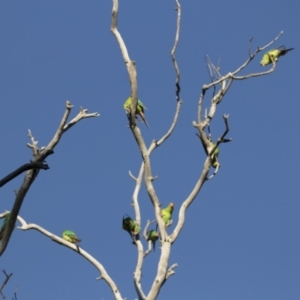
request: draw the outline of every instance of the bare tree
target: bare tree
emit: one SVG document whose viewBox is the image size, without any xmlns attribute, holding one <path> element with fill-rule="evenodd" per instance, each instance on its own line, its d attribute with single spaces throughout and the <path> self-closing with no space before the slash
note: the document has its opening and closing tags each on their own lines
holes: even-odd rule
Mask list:
<svg viewBox="0 0 300 300">
<path fill-rule="evenodd" d="M 135 182 L 132 198 L 134 213 L 134 221 L 139 228 L 142 224 L 140 209 L 139 194 L 142 184 L 144 181 L 155 215 L 155 221 L 158 225 L 160 238 L 160 257 L 157 264 L 157 273 L 148 292 L 144 290 L 142 283 L 142 273 L 144 261 L 152 250 L 151 242 L 146 243 L 147 247 L 144 247 L 145 242 L 142 241 L 139 234 L 135 235 L 133 239 L 137 253 L 137 260 L 134 273 L 134 286 L 139 300 L 152 300 L 157 299 L 162 287 L 171 276 L 175 274 L 174 270 L 178 265 L 169 261 L 172 245 L 177 239 L 185 223 L 186 211 L 195 200 L 205 182 L 213 178 L 218 172 L 220 165 L 217 159 L 217 151 L 220 144 L 229 142 L 233 139 L 226 137 L 229 131 L 229 115 L 224 113 L 223 118 L 225 127 L 224 131 L 216 141 L 212 141 L 210 124 L 214 119 L 218 107 L 235 80 L 244 80 L 269 74 L 275 70 L 277 62 L 273 61 L 270 69 L 264 72 L 240 75 L 241 71 L 245 69 L 258 53 L 271 45 L 281 36 L 282 32 L 272 41 L 263 47 L 258 47 L 253 53 L 251 49 L 252 38 L 249 45 L 249 56 L 241 66 L 232 72 L 222 75 L 220 67 L 213 64 L 208 56 L 206 60 L 206 64 L 211 80 L 210 84 L 204 84 L 198 101 L 195 101 L 195 105 L 198 109 L 198 118 L 192 124 L 196 130 L 206 155 L 203 168 L 199 175 L 193 188 L 188 196 L 182 202 L 179 209 L 179 217 L 173 231 L 168 233 L 166 225 L 161 216 L 161 204 L 156 192 L 154 182 L 156 177 L 152 175 L 150 158 L 153 151 L 165 142 L 174 131 L 180 114 L 182 102 L 180 95 L 180 70 L 175 55 L 180 36 L 181 8 L 179 0 L 175 0 L 177 16 L 175 39 L 171 53 L 171 57 L 175 72 L 175 114 L 168 130 L 163 136 L 155 140 L 147 147 L 135 119 L 138 96 L 138 84 L 136 68 L 136 64 L 130 57 L 124 40 L 117 26 L 119 5 L 118 0 L 112 0 L 113 5 L 112 12 L 111 32 L 115 36 L 128 72 L 130 83 L 132 99 L 129 120 L 129 126 L 141 153 L 142 159 L 139 174 L 135 177 L 129 170 L 129 175 Z M 38 174 L 38 170 L 29 170 L 26 175 L 23 184 L 19 190 L 11 213 L 11 217 L 0 248 L 0 255 L 4 251 L 7 244 L 17 217 L 21 224 L 18 228 L 22 230 L 35 229 L 55 242 L 76 252 L 96 267 L 100 274 L 97 279 L 102 279 L 108 284 L 115 298 L 119 300 L 124 299 L 114 280 L 110 277 L 103 264 L 101 263 L 82 248 L 59 237 L 39 225 L 26 222 L 19 214 L 20 209 L 25 196 L 30 186 Z M 29 135 L 32 143 L 27 145 L 33 150 L 33 162 L 43 162 L 46 156 L 52 151 L 59 141 L 62 134 L 82 118 L 97 116 L 97 113 L 86 114 L 86 110 L 81 110 L 78 116 L 66 125 L 66 121 L 72 106 L 67 101 L 66 111 L 59 127 L 54 137 L 47 147 L 38 149 L 37 143 L 29 130 Z M 207 96 L 209 90 L 211 94 L 206 104 L 210 107 L 205 113 L 203 112 L 205 96 Z M 154 221 L 147 221 L 142 237 L 147 240 L 146 232 L 149 226 Z M 215 166 L 215 171 L 209 176 L 210 170 Z M 4 212 L 0 215 L 2 219 L 8 212 Z"/>
</svg>

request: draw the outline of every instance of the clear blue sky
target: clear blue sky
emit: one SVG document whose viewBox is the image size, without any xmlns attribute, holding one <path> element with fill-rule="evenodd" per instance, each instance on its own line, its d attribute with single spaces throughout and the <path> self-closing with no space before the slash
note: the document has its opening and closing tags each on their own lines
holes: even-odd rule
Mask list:
<svg viewBox="0 0 300 300">
<path fill-rule="evenodd" d="M 177 57 L 180 69 L 183 107 L 176 131 L 167 142 L 152 154 L 153 174 L 159 176 L 154 185 L 163 206 L 172 200 L 175 204 L 174 221 L 177 221 L 178 207 L 190 192 L 202 169 L 205 155 L 191 122 L 196 119 L 197 103 L 202 85 L 210 82 L 203 59 L 207 53 L 215 63 L 221 56 L 221 73 L 234 70 L 247 59 L 249 38 L 254 37 L 253 48 L 267 44 L 283 29 L 284 35 L 275 45 L 296 48 L 280 60 L 274 73 L 268 76 L 234 83 L 220 106 L 211 127 L 215 139 L 225 130 L 221 115 L 229 112 L 232 143 L 221 145 L 220 160 L 222 167 L 218 175 L 206 184 L 188 211 L 185 227 L 172 249 L 170 263 L 179 263 L 175 276 L 171 277 L 160 293 L 160 299 L 257 300 L 300 299 L 299 182 L 299 55 L 299 3 L 292 1 L 271 3 L 267 1 L 205 1 L 182 1 L 182 25 Z M 98 118 L 84 120 L 68 131 L 47 161 L 51 169 L 40 173 L 26 197 L 20 214 L 26 221 L 38 224 L 59 236 L 64 229 L 74 230 L 82 240 L 82 247 L 100 261 L 115 280 L 123 296 L 135 300 L 132 275 L 136 260 L 136 249 L 130 242 L 128 234 L 120 228 L 123 213 L 134 214 L 130 205 L 134 184 L 128 175 L 128 169 L 137 174 L 141 161 L 140 153 L 129 129 L 122 105 L 130 92 L 128 76 L 118 45 L 110 30 L 112 1 L 21 1 L 0 1 L 0 85 L 2 142 L 1 147 L 1 177 L 32 158 L 26 130 L 31 129 L 40 146 L 46 145 L 54 134 L 63 114 L 66 99 L 74 104 L 72 116 L 76 115 L 80 106 L 102 115 Z M 147 115 L 151 133 L 143 124 L 139 124 L 147 144 L 160 137 L 170 125 L 175 109 L 175 76 L 170 56 L 175 34 L 175 1 L 120 1 L 119 29 L 125 40 L 131 57 L 137 64 L 139 97 L 148 108 Z M 61 299 L 113 299 L 110 289 L 104 282 L 95 280 L 99 275 L 95 268 L 71 250 L 57 244 L 36 231 L 21 231 L 16 229 L 5 253 L 0 259 L 0 268 L 14 274 L 4 290 L 8 299 L 19 285 L 18 299 L 44 300 Z M 0 189 L 0 211 L 10 210 L 14 200 L 14 190 L 18 189 L 23 179 L 22 175 Z M 159 250 L 145 259 L 142 281 L 146 294 L 155 276 Z M 139 196 L 143 225 L 155 216 L 144 188 Z M 259 64 L 260 54 L 245 71 L 256 72 L 264 70 Z"/>
</svg>

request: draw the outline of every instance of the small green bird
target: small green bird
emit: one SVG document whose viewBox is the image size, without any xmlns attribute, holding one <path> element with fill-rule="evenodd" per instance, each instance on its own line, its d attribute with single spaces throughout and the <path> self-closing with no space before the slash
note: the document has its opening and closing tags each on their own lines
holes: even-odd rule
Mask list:
<svg viewBox="0 0 300 300">
<path fill-rule="evenodd" d="M 135 235 L 139 234 L 140 230 L 140 228 L 133 219 L 132 219 L 127 215 L 128 217 L 123 216 L 122 224 L 122 228 L 129 233 L 132 238 L 132 234 Z"/>
<path fill-rule="evenodd" d="M 7 224 L 9 220 L 11 213 L 7 213 L 2 224 L 0 231 L 0 239 L 1 241 L 5 230 L 7 226 Z"/>
<path fill-rule="evenodd" d="M 167 227 L 171 225 L 172 219 L 172 214 L 174 207 L 174 203 L 171 202 L 167 207 L 161 210 L 161 216 L 166 226 Z"/>
<path fill-rule="evenodd" d="M 155 244 L 159 236 L 158 232 L 154 230 L 151 230 L 146 233 L 147 237 L 147 241 L 151 241 L 153 245 L 153 249 L 155 252 Z"/>
<path fill-rule="evenodd" d="M 273 61 L 277 62 L 279 58 L 279 57 L 284 55 L 289 51 L 293 50 L 295 48 L 291 48 L 287 49 L 283 46 L 280 46 L 280 47 L 273 49 L 269 51 L 264 54 L 262 59 L 260 63 L 262 65 L 260 66 L 265 66 L 269 64 L 273 63 Z"/>
<path fill-rule="evenodd" d="M 212 157 L 212 159 L 211 164 L 213 168 L 215 168 L 219 166 L 219 167 L 221 166 L 219 162 L 218 161 L 219 152 L 220 152 L 219 148 L 217 147 L 214 151 Z M 214 143 L 210 141 L 211 151 L 215 146 L 215 144 Z"/>
<path fill-rule="evenodd" d="M 144 113 L 144 109 L 146 109 L 146 108 L 142 102 L 139 99 L 137 100 L 136 113 L 134 114 L 139 115 L 148 128 L 149 130 L 149 126 L 146 120 Z M 123 106 L 129 119 L 130 119 L 131 103 L 131 97 L 128 97 Z"/>
<path fill-rule="evenodd" d="M 73 231 L 69 230 L 64 230 L 66 231 L 63 231 L 62 235 L 63 239 L 71 243 L 76 244 L 80 242 L 81 242 L 81 241 Z"/>
</svg>

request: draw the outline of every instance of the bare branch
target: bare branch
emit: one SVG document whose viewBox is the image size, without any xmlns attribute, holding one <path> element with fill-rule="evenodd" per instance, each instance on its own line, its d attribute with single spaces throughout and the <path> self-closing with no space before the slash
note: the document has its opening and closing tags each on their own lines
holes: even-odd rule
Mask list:
<svg viewBox="0 0 300 300">
<path fill-rule="evenodd" d="M 171 243 L 169 239 L 165 241 L 162 241 L 161 252 L 160 260 L 159 261 L 157 274 L 154 280 L 150 290 L 147 296 L 148 299 L 156 299 L 159 292 L 166 279 L 166 275 L 168 270 L 168 262 L 170 255 L 171 247 Z"/>
<path fill-rule="evenodd" d="M 251 56 L 246 60 L 246 62 L 233 72 L 229 72 L 227 75 L 223 76 L 219 79 L 209 84 L 203 86 L 201 89 L 206 90 L 224 81 L 225 80 L 232 78 L 233 79 L 239 80 L 248 79 L 246 78 L 261 76 L 266 75 L 274 71 L 276 63 L 273 63 L 273 67 L 268 71 L 264 72 L 255 73 L 243 76 L 236 76 L 236 74 L 240 72 L 243 69 L 254 59 L 257 54 L 272 44 L 279 39 L 279 38 L 283 33 L 283 31 L 281 31 L 278 36 L 269 43 L 266 45 L 262 47 L 258 47 L 254 53 L 249 55 Z"/>
<path fill-rule="evenodd" d="M 253 38 L 252 36 L 249 41 L 249 47 L 248 51 L 249 53 L 249 57 L 251 57 L 252 56 L 251 49 Z"/>
<path fill-rule="evenodd" d="M 143 156 L 147 151 L 145 144 L 141 135 L 140 131 L 136 125 L 135 119 L 135 115 L 137 103 L 137 94 L 138 89 L 137 80 L 137 75 L 136 71 L 135 62 L 130 59 L 127 49 L 122 37 L 117 28 L 118 6 L 118 0 L 113 0 L 111 31 L 115 37 L 119 45 L 121 50 L 122 56 L 126 65 L 130 81 L 131 89 L 131 98 L 130 123 L 130 127 L 133 133 L 135 138 L 139 145 Z M 141 282 L 141 273 L 143 261 L 143 246 L 139 239 L 135 242 L 138 252 L 138 257 L 136 266 L 134 274 L 134 283 L 139 299 L 142 300 L 146 298 L 142 290 L 140 280 Z M 139 175 L 136 181 L 136 185 L 133 196 L 133 204 L 136 216 L 136 222 L 140 227 L 140 211 L 137 197 L 140 189 L 144 169 L 143 165 L 140 169 Z"/>
<path fill-rule="evenodd" d="M 208 84 L 203 85 L 198 104 L 198 123 L 193 122 L 193 127 L 199 128 L 199 124 L 201 123 L 202 107 L 206 91 L 211 88 L 214 88 L 213 96 L 211 102 L 209 114 L 202 123 L 203 128 L 208 125 L 214 116 L 216 111 L 216 106 L 220 103 L 232 84 L 233 80 L 244 80 L 252 77 L 256 77 L 265 75 L 269 74 L 274 71 L 276 66 L 275 60 L 270 70 L 263 72 L 253 73 L 241 76 L 236 75 L 249 64 L 259 52 L 270 46 L 272 44 L 280 37 L 283 32 L 281 32 L 276 38 L 265 46 L 257 49 L 253 54 L 250 51 L 251 43 L 252 39 L 250 40 L 249 51 L 249 57 L 244 64 L 243 64 L 233 72 L 229 72 L 227 75 L 223 76 L 219 73 L 219 67 L 217 68 L 207 59 L 207 64 L 213 78 L 219 78 Z M 215 95 L 215 87 L 220 84 L 220 89 Z"/>
<path fill-rule="evenodd" d="M 174 66 L 176 74 L 176 79 L 175 83 L 176 87 L 176 98 L 177 102 L 180 101 L 181 101 L 180 96 L 180 73 L 178 65 L 176 60 L 175 53 L 176 50 L 178 45 L 180 33 L 181 12 L 181 8 L 180 4 L 178 0 L 175 0 L 177 7 L 175 8 L 177 12 L 177 20 L 176 33 L 175 38 L 174 45 L 171 51 L 171 56 Z"/>
<path fill-rule="evenodd" d="M 178 267 L 178 264 L 176 263 L 172 265 L 168 268 L 166 276 L 166 280 L 171 276 L 175 274 L 174 268 Z"/>
<path fill-rule="evenodd" d="M 145 252 L 144 255 L 144 259 L 152 250 L 152 243 L 153 245 L 152 241 L 149 240 L 148 243 L 148 248 Z"/>
<path fill-rule="evenodd" d="M 138 253 L 137 261 L 134 274 L 134 284 L 139 300 L 145 300 L 146 298 L 146 297 L 142 289 L 141 283 L 142 269 L 144 256 L 143 255 L 144 253 L 143 246 L 140 240 L 137 240 L 136 243 Z"/>
<path fill-rule="evenodd" d="M 232 76 L 232 79 L 237 80 L 244 80 L 249 78 L 262 76 L 272 73 L 274 70 L 275 72 L 276 65 L 276 61 L 273 61 L 272 68 L 267 71 L 263 72 L 253 73 L 247 75 L 241 76 Z"/>
<path fill-rule="evenodd" d="M 259 51 L 261 51 L 267 48 L 279 39 L 280 37 L 284 32 L 285 31 L 281 31 L 276 38 L 266 45 L 264 46 L 259 48 Z"/>
<path fill-rule="evenodd" d="M 212 155 L 220 143 L 230 142 L 233 139 L 224 139 L 229 130 L 228 117 L 230 116 L 224 114 L 223 117 L 225 124 L 226 128 L 224 132 L 215 145 L 211 147 L 210 141 L 207 137 L 204 131 L 204 125 L 203 121 L 198 127 L 200 134 L 199 136 L 207 156 L 202 173 L 195 186 L 191 193 L 183 203 L 180 208 L 179 213 L 178 223 L 170 237 L 170 242 L 173 243 L 175 242 L 184 224 L 185 218 L 185 213 L 190 204 L 192 203 L 200 191 L 202 187 L 206 180 L 211 178 L 207 176 L 211 165 Z"/>
<path fill-rule="evenodd" d="M 88 109 L 83 109 L 81 106 L 80 111 L 76 117 L 71 120 L 68 124 L 64 125 L 63 129 L 63 133 L 65 132 L 78 122 L 83 119 L 88 118 L 100 116 L 101 115 L 97 112 L 91 113 L 87 113 L 88 111 Z"/>
<path fill-rule="evenodd" d="M 22 225 L 17 228 L 23 230 L 25 230 L 23 231 L 34 229 L 38 231 L 46 236 L 50 238 L 55 242 L 68 248 L 73 250 L 77 253 L 83 257 L 93 265 L 98 270 L 100 274 L 100 278 L 104 280 L 109 286 L 111 290 L 114 295 L 115 299 L 119 300 L 123 300 L 123 299 L 116 284 L 115 283 L 111 278 L 106 271 L 106 270 L 103 265 L 87 252 L 80 247 L 65 240 L 64 239 L 57 236 L 38 225 L 31 223 L 27 223 L 22 217 L 18 216 L 18 220 L 21 224 Z"/>
<path fill-rule="evenodd" d="M 58 143 L 63 133 L 79 121 L 84 118 L 92 117 L 100 115 L 97 113 L 87 114 L 87 110 L 82 108 L 77 116 L 66 125 L 67 120 L 71 110 L 73 106 L 71 105 L 70 101 L 66 101 L 66 109 L 58 129 L 56 133 L 51 141 L 45 149 L 44 146 L 39 150 L 37 146 L 38 142 L 34 138 L 30 130 L 28 135 L 29 135 L 32 144 L 27 144 L 33 151 L 33 155 L 34 157 L 33 162 L 43 162 L 50 154 L 54 153 L 53 150 Z M 0 245 L 0 256 L 4 253 L 9 241 L 13 230 L 15 225 L 16 219 L 19 213 L 24 199 L 31 185 L 39 173 L 39 169 L 32 169 L 27 172 L 20 188 L 17 193 L 13 207 L 11 211 L 11 215 L 8 222 L 7 227 L 2 238 L 2 241 Z"/>
<path fill-rule="evenodd" d="M 157 147 L 161 144 L 170 136 L 174 129 L 177 122 L 180 111 L 181 103 L 180 94 L 179 96 L 180 88 L 180 75 L 178 66 L 174 54 L 178 44 L 180 31 L 181 9 L 180 5 L 179 0 L 175 0 L 177 7 L 177 20 L 176 33 L 174 45 L 171 54 L 176 74 L 176 94 L 177 106 L 176 111 L 172 125 L 168 132 L 158 141 L 152 142 L 147 152 L 147 156 L 144 156 L 145 170 L 145 182 L 147 189 L 148 194 L 154 206 L 155 212 L 155 216 L 158 223 L 160 233 L 162 242 L 160 260 L 159 260 L 157 273 L 150 290 L 148 294 L 148 299 L 156 299 L 163 284 L 165 279 L 169 257 L 170 256 L 171 244 L 168 236 L 166 230 L 165 225 L 160 215 L 160 211 L 159 202 L 153 186 L 150 179 L 151 177 L 151 169 L 149 157 L 151 152 Z"/>
<path fill-rule="evenodd" d="M 142 256 L 139 252 L 138 259 L 138 260 L 134 274 L 134 283 L 135 289 L 137 293 L 138 297 L 139 300 L 146 300 L 146 296 L 143 291 L 142 289 L 141 282 L 141 275 L 143 260 L 143 254 Z"/>
<path fill-rule="evenodd" d="M 12 300 L 17 300 L 17 293 L 19 288 L 18 285 L 14 293 L 14 298 L 13 296 Z"/>
<path fill-rule="evenodd" d="M 153 148 L 150 152 L 151 154 L 152 150 L 153 150 L 159 146 L 168 139 L 174 130 L 178 120 L 180 112 L 182 101 L 181 99 L 177 104 L 175 113 L 174 118 L 170 127 L 166 134 L 163 136 L 157 141 L 153 141 L 150 147 L 150 148 L 154 147 Z"/>
<path fill-rule="evenodd" d="M 94 117 L 96 117 L 100 115 L 99 113 L 95 112 L 96 113 L 87 114 L 87 109 L 80 108 L 80 111 L 76 117 L 74 118 L 67 124 L 66 123 L 70 113 L 73 106 L 70 101 L 66 101 L 66 109 L 59 126 L 54 136 L 50 142 L 47 146 L 44 152 L 48 150 L 49 149 L 53 150 L 58 143 L 63 133 L 65 132 L 74 125 L 81 120 L 85 118 Z"/>
<path fill-rule="evenodd" d="M 7 274 L 5 270 L 2 270 L 2 271 L 6 277 L 1 286 L 0 287 L 0 291 L 1 295 L 2 293 L 2 291 L 5 286 L 8 282 L 10 278 L 13 274 L 14 273 Z M 4 298 L 2 299 L 5 299 L 4 295 L 1 296 Z"/>
<path fill-rule="evenodd" d="M 31 162 L 33 163 L 28 163 L 23 165 L 17 169 L 0 180 L 0 187 L 4 186 L 7 183 L 25 171 L 33 169 L 41 169 L 48 170 L 49 168 L 48 164 L 46 164 L 39 162 Z"/>
<path fill-rule="evenodd" d="M 135 218 L 137 223 L 140 228 L 141 226 L 141 218 L 139 205 L 138 200 L 138 195 L 141 187 L 143 174 L 144 171 L 143 166 L 141 166 L 138 177 L 136 179 L 136 183 L 133 194 L 132 198 L 133 202 L 133 205 L 135 213 Z"/>
<path fill-rule="evenodd" d="M 176 91 L 176 97 L 177 105 L 173 121 L 171 125 L 171 126 L 167 132 L 161 139 L 157 141 L 153 141 L 150 147 L 150 148 L 155 147 L 153 149 L 159 146 L 171 135 L 174 130 L 177 123 L 180 112 L 182 101 L 180 98 L 180 73 L 178 65 L 176 60 L 175 53 L 178 45 L 180 33 L 181 15 L 181 6 L 178 0 L 175 0 L 177 6 L 175 9 L 177 12 L 177 19 L 176 32 L 175 39 L 173 47 L 171 51 L 171 56 L 173 63 L 175 71 L 176 77 L 175 81 Z M 152 151 L 151 149 L 149 153 L 149 155 Z"/>
<path fill-rule="evenodd" d="M 15 226 L 15 223 L 20 210 L 24 199 L 31 185 L 36 177 L 38 173 L 38 170 L 28 170 L 26 174 L 23 182 L 17 193 L 16 197 L 11 213 L 10 217 L 8 221 L 7 226 L 2 238 L 0 246 L 0 256 L 2 255 L 6 248 L 10 239 L 10 237 Z"/>
<path fill-rule="evenodd" d="M 187 209 L 191 204 L 194 200 L 200 191 L 203 185 L 206 180 L 208 172 L 209 172 L 210 164 L 210 157 L 207 157 L 206 161 L 205 159 L 204 167 L 200 176 L 193 189 L 190 194 L 182 204 L 179 210 L 179 213 L 178 222 L 172 234 L 170 235 L 169 240 L 170 243 L 174 243 L 176 240 L 181 231 L 185 221 L 185 213 Z"/>
<path fill-rule="evenodd" d="M 129 175 L 132 179 L 136 181 L 137 179 L 138 178 L 134 177 L 132 173 L 130 172 L 132 171 L 129 171 Z"/>
<path fill-rule="evenodd" d="M 130 59 L 125 43 L 121 35 L 118 30 L 117 25 L 118 11 L 118 7 L 119 5 L 118 0 L 112 0 L 113 4 L 112 12 L 112 16 L 111 31 L 115 37 L 118 43 L 121 50 L 122 56 L 126 65 L 129 76 L 131 87 L 131 110 L 130 127 L 132 128 L 136 126 L 135 115 L 137 103 L 137 90 L 138 92 L 137 83 L 137 78 L 136 80 L 137 75 L 136 71 L 135 62 Z"/>
<path fill-rule="evenodd" d="M 139 239 L 137 242 L 136 240 L 137 252 L 137 261 L 134 274 L 134 284 L 139 300 L 143 300 L 147 298 L 146 297 L 142 289 L 141 282 L 142 270 L 144 254 L 143 245 Z M 138 201 L 138 196 L 141 186 L 144 170 L 143 164 L 140 169 L 138 177 L 136 179 L 136 183 L 132 198 L 136 221 L 136 222 L 140 228 L 141 226 L 141 220 L 140 209 Z"/>
<path fill-rule="evenodd" d="M 32 143 L 33 144 L 28 143 L 27 146 L 33 150 L 33 156 L 36 157 L 40 154 L 40 152 L 37 145 L 38 143 L 38 141 L 35 141 L 35 140 L 32 134 L 30 128 L 28 131 L 28 136 L 30 139 Z"/>
</svg>

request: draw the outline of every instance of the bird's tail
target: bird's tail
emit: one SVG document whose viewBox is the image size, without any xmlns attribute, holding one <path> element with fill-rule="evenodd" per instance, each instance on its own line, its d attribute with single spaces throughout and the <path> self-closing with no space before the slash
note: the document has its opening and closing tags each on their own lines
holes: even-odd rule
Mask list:
<svg viewBox="0 0 300 300">
<path fill-rule="evenodd" d="M 295 48 L 288 48 L 290 49 L 285 49 L 285 53 L 286 52 L 293 50 Z"/>
<path fill-rule="evenodd" d="M 284 49 L 286 48 L 282 49 L 280 54 L 283 55 L 284 55 L 288 52 L 294 49 L 295 48 Z M 283 45 L 283 47 L 284 47 L 284 46 Z"/>
<path fill-rule="evenodd" d="M 143 121 L 149 130 L 150 130 L 150 128 L 143 113 L 144 112 L 140 112 L 139 114 L 141 117 Z"/>
</svg>

